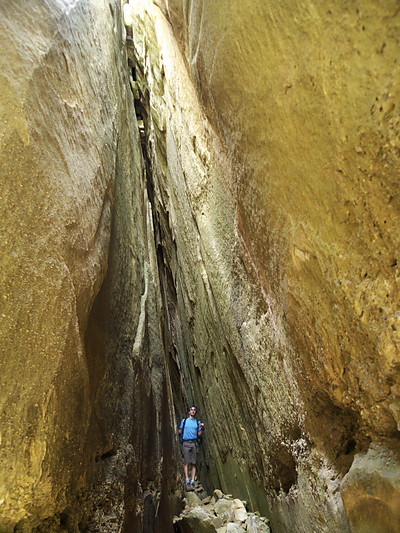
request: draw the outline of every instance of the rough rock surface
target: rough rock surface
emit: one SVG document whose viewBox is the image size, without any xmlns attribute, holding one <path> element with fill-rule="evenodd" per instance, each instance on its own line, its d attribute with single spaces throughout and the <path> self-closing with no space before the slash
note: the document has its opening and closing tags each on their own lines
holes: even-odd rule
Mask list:
<svg viewBox="0 0 400 533">
<path fill-rule="evenodd" d="M 218 489 L 216 489 L 212 498 L 207 497 L 202 500 L 195 494 L 190 492 L 187 494 L 185 510 L 181 513 L 179 517 L 174 517 L 175 530 L 181 533 L 238 533 L 246 531 L 250 533 L 270 533 L 269 520 L 254 513 L 247 513 L 246 508 L 246 503 L 238 499 L 234 499 L 229 495 L 225 495 Z M 238 510 L 240 510 L 240 516 L 236 515 Z"/>
<path fill-rule="evenodd" d="M 353 460 L 364 457 L 377 443 L 388 451 L 399 446 L 399 382 L 400 374 L 398 297 L 399 203 L 398 84 L 399 14 L 395 0 L 378 5 L 374 2 L 296 2 L 232 1 L 206 2 L 170 0 L 152 5 L 132 1 L 133 45 L 149 160 L 155 192 L 158 254 L 163 265 L 163 294 L 170 327 L 170 353 L 178 368 L 174 380 L 176 405 L 183 407 L 183 396 L 200 403 L 200 416 L 210 422 L 205 441 L 205 477 L 269 515 L 275 531 L 342 532 L 354 527 L 351 518 L 358 492 L 350 482 L 342 500 L 340 486 L 347 472 L 351 479 Z M 380 515 L 384 521 L 386 507 L 382 504 Z M 399 496 L 398 482 L 391 485 Z"/>
<path fill-rule="evenodd" d="M 29 2 L 0 2 L 1 68 L 0 112 L 1 238 L 0 262 L 1 307 L 0 410 L 1 421 L 0 472 L 0 531 L 18 531 L 120 531 L 123 526 L 156 531 L 163 519 L 162 532 L 173 517 L 177 466 L 172 430 L 171 391 L 164 363 L 160 322 L 160 299 L 151 215 L 134 106 L 128 81 L 126 47 L 120 5 L 117 1 L 95 0 L 33 0 Z M 152 443 L 145 442 L 151 430 Z"/>
<path fill-rule="evenodd" d="M 399 478 L 400 378 L 398 293 L 399 151 L 399 2 L 299 2 L 251 0 L 131 2 L 128 47 L 132 78 L 128 85 L 124 35 L 117 0 L 37 0 L 0 3 L 1 57 L 0 83 L 1 266 L 0 531 L 166 531 L 171 528 L 178 474 L 171 391 L 178 409 L 195 400 L 207 425 L 201 476 L 270 517 L 274 531 L 333 533 L 398 532 L 400 483 Z M 255 518 L 243 522 L 239 507 L 231 510 L 229 530 L 257 526 Z M 217 530 L 221 516 L 209 520 Z"/>
<path fill-rule="evenodd" d="M 390 449 L 380 444 L 373 444 L 366 454 L 360 454 L 356 457 L 350 470 L 346 475 L 341 485 L 341 492 L 346 508 L 352 531 L 359 533 L 371 532 L 378 533 L 400 533 L 400 506 L 399 499 L 400 471 L 400 448 Z"/>
</svg>

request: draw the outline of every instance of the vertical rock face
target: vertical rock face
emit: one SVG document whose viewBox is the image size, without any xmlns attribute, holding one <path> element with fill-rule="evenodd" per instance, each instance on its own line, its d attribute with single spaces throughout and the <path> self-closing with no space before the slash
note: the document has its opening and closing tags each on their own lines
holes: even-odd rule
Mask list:
<svg viewBox="0 0 400 533">
<path fill-rule="evenodd" d="M 396 473 L 389 481 L 385 463 L 396 465 L 399 442 L 399 400 L 398 233 L 399 207 L 397 185 L 399 166 L 398 122 L 398 3 L 368 4 L 289 2 L 181 2 L 172 0 L 153 7 L 142 2 L 131 2 L 134 45 L 151 168 L 153 173 L 157 211 L 158 252 L 165 269 L 164 289 L 171 331 L 170 350 L 179 364 L 185 394 L 199 403 L 210 423 L 205 452 L 208 478 L 246 499 L 270 516 L 275 531 L 365 531 L 366 521 L 363 511 L 374 498 L 374 524 L 381 523 L 381 531 L 398 531 L 399 504 L 385 503 L 385 494 L 390 494 L 390 502 L 398 501 L 400 481 Z"/>
<path fill-rule="evenodd" d="M 127 76 L 127 57 L 119 2 L 103 0 L 49 1 L 35 0 L 29 3 L 3 2 L 1 8 L 1 42 L 2 56 L 0 102 L 1 125 L 1 310 L 1 424 L 0 531 L 59 530 L 85 530 L 120 531 L 124 526 L 157 531 L 159 519 L 169 520 L 172 510 L 169 503 L 175 487 L 176 459 L 172 443 L 170 387 L 165 370 L 160 322 L 160 302 L 151 215 L 135 114 Z M 165 497 L 159 502 L 161 487 Z"/>
</svg>

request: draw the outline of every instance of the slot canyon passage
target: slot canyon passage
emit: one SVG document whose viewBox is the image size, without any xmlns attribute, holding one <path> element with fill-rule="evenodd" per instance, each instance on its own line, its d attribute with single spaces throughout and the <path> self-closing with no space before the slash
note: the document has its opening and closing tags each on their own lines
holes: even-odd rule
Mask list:
<svg viewBox="0 0 400 533">
<path fill-rule="evenodd" d="M 200 480 L 210 495 L 216 487 L 269 518 L 272 533 L 400 533 L 400 520 L 399 187 L 400 5 L 398 0 L 252 0 L 130 0 L 129 5 L 117 0 L 1 0 L 1 49 L 1 252 L 0 533 L 90 532 L 121 533 L 174 531 L 173 516 L 182 512 L 185 493 L 176 424 L 193 401 L 207 427 L 200 451 Z"/>
</svg>

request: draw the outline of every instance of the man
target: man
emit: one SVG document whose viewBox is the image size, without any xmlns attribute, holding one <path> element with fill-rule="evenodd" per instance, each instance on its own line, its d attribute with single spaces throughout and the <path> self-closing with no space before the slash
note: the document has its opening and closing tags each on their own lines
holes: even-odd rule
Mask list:
<svg viewBox="0 0 400 533">
<path fill-rule="evenodd" d="M 204 429 L 204 423 L 202 423 L 196 419 L 197 410 L 196 407 L 191 407 L 188 411 L 189 417 L 182 420 L 178 431 L 182 436 L 182 446 L 184 462 L 184 470 L 186 489 L 189 490 L 194 490 L 194 486 L 196 471 L 196 463 L 197 445 L 198 437 L 202 436 Z M 191 465 L 191 480 L 189 477 L 189 465 Z"/>
</svg>

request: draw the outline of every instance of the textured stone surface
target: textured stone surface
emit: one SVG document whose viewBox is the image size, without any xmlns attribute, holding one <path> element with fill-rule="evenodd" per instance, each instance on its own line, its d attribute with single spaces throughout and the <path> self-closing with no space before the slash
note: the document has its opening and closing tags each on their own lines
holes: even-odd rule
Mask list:
<svg viewBox="0 0 400 533">
<path fill-rule="evenodd" d="M 268 520 L 264 517 L 257 516 L 253 513 L 247 513 L 245 507 L 246 502 L 237 499 L 233 499 L 228 495 L 224 495 L 219 489 L 218 491 L 222 496 L 216 500 L 207 496 L 201 500 L 197 498 L 187 498 L 187 504 L 184 511 L 178 516 L 173 517 L 176 530 L 182 533 L 189 533 L 199 531 L 216 531 L 220 533 L 247 531 L 254 533 L 269 533 Z M 240 511 L 240 518 L 235 514 Z"/>
<path fill-rule="evenodd" d="M 4 1 L 1 6 L 0 174 L 3 178 L 1 197 L 1 463 L 0 494 L 2 531 L 87 531 L 165 531 L 170 527 L 178 475 L 171 390 L 178 410 L 195 401 L 208 427 L 201 458 L 206 481 L 244 499 L 270 517 L 274 531 L 323 532 L 397 531 L 399 498 L 398 457 L 400 419 L 398 281 L 399 66 L 398 59 L 399 13 L 396 0 L 379 3 L 226 1 L 164 1 L 159 8 L 138 0 L 132 3 L 132 37 L 128 42 L 135 103 L 130 96 L 118 2 L 86 0 L 35 0 L 26 4 Z M 142 162 L 134 109 L 138 115 L 147 158 Z"/>
<path fill-rule="evenodd" d="M 166 531 L 171 518 L 177 472 L 169 384 L 164 369 L 154 237 L 138 132 L 127 76 L 127 58 L 119 2 L 106 0 L 50 1 L 34 0 L 28 3 L 2 1 L 0 9 L 1 42 L 0 139 L 1 210 L 0 291 L 1 304 L 0 413 L 1 418 L 0 475 L 0 531 L 28 531 L 37 526 L 39 531 L 78 530 L 120 531 L 123 526 L 157 531 L 163 519 L 162 531 Z M 161 485 L 166 496 L 160 500 Z"/>
<path fill-rule="evenodd" d="M 170 352 L 184 378 L 175 380 L 177 405 L 183 408 L 183 398 L 200 403 L 199 417 L 209 421 L 204 447 L 207 478 L 269 515 L 275 531 L 348 531 L 348 519 L 339 488 L 344 475 L 349 471 L 355 454 L 364 454 L 370 445 L 386 439 L 398 447 L 399 346 L 398 285 L 399 214 L 398 77 L 399 16 L 395 0 L 384 3 L 308 2 L 184 2 L 170 0 L 158 8 L 149 6 L 147 15 L 142 2 L 131 2 L 135 13 L 133 33 L 142 98 L 147 111 L 143 113 L 155 190 L 160 255 L 164 264 L 164 295 L 171 333 Z M 173 31 L 163 18 L 162 11 L 172 23 Z"/>
<path fill-rule="evenodd" d="M 214 506 L 215 511 L 217 515 L 217 516 L 221 517 L 224 521 L 233 521 L 235 518 L 235 513 L 233 507 L 233 502 L 234 501 L 223 498 L 217 501 Z"/>
<path fill-rule="evenodd" d="M 260 517 L 254 514 L 252 514 L 247 518 L 246 523 L 246 531 L 249 533 L 270 533 L 270 530 L 268 526 L 264 521 L 260 519 Z"/>
<path fill-rule="evenodd" d="M 393 450 L 381 444 L 372 446 L 366 454 L 356 456 L 352 465 L 345 477 L 341 486 L 341 490 L 352 531 L 356 533 L 386 533 L 391 532 L 400 533 L 400 504 L 398 491 L 400 483 L 400 456 L 398 447 Z"/>
<path fill-rule="evenodd" d="M 205 510 L 200 507 L 193 507 L 178 523 L 177 521 L 179 533 L 214 533 L 216 530 L 209 515 Z"/>
<path fill-rule="evenodd" d="M 226 533 L 243 533 L 246 531 L 238 524 L 233 523 L 229 523 L 227 524 Z"/>
<path fill-rule="evenodd" d="M 201 501 L 197 494 L 194 493 L 196 492 L 187 492 L 186 497 L 188 506 L 191 507 L 195 507 L 201 504 Z"/>
<path fill-rule="evenodd" d="M 112 36 L 113 28 L 107 4 L 102 2 L 98 7 L 80 1 L 72 10 L 67 3 L 54 3 L 51 10 L 45 2 L 32 2 L 26 7 L 12 1 L 1 6 L 2 65 L 1 140 L 2 209 L 1 274 L 2 319 L 1 372 L 2 459 L 6 466 L 2 471 L 1 493 L 3 518 L 13 524 L 34 512 L 36 520 L 43 519 L 64 500 L 66 488 L 79 482 L 83 473 L 82 452 L 89 416 L 89 370 L 85 355 L 84 336 L 90 307 L 105 275 L 110 231 L 115 158 L 113 154 L 117 140 L 113 124 L 122 110 L 113 103 L 120 95 L 115 69 L 109 70 L 113 46 L 107 38 L 102 44 L 95 42 L 96 34 L 102 32 Z M 73 37 L 84 33 L 82 40 Z M 90 57 L 99 59 L 88 63 Z"/>
</svg>

